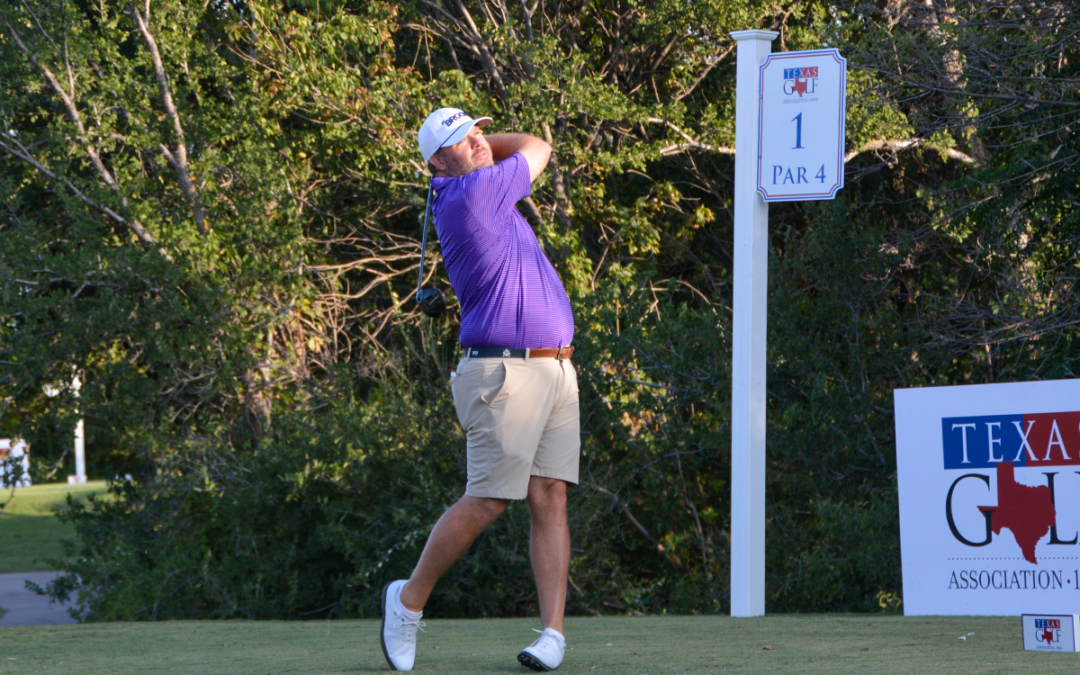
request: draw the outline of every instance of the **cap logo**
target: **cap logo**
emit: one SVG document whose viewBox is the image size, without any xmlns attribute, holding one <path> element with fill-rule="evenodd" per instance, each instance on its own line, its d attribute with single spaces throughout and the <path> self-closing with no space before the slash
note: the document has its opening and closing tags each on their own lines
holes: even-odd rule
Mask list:
<svg viewBox="0 0 1080 675">
<path fill-rule="evenodd" d="M 467 117 L 467 114 L 464 112 L 458 112 L 448 118 L 441 123 L 445 126 L 450 126 L 459 119 L 463 117 Z"/>
</svg>

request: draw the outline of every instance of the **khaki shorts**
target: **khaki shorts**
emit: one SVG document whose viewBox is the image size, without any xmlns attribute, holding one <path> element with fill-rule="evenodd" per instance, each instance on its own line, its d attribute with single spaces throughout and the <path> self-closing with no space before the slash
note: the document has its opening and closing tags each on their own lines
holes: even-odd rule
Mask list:
<svg viewBox="0 0 1080 675">
<path fill-rule="evenodd" d="M 451 378 L 451 387 L 459 421 L 467 436 L 467 456 L 468 478 L 466 494 L 474 497 L 518 500 L 526 498 L 530 476 L 548 477 L 576 484 L 578 480 L 580 448 L 580 424 L 578 388 L 575 369 L 570 361 L 553 358 L 463 358 Z"/>
</svg>

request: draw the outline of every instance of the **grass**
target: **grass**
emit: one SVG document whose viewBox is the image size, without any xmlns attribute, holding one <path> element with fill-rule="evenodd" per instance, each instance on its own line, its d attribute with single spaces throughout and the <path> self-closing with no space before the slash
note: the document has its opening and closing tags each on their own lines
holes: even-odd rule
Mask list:
<svg viewBox="0 0 1080 675">
<path fill-rule="evenodd" d="M 983 617 L 913 617 L 866 615 L 773 615 L 755 619 L 720 617 L 631 617 L 571 618 L 567 620 L 569 652 L 560 673 L 627 675 L 715 672 L 736 675 L 803 674 L 990 675 L 1080 673 L 1080 654 L 1048 654 L 1023 651 L 1019 618 Z M 378 641 L 379 622 L 369 621 L 124 623 L 0 628 L 0 675 L 32 672 L 44 675 L 151 675 L 173 673 L 188 675 L 264 675 L 275 673 L 323 675 L 388 672 Z M 528 673 L 515 660 L 516 653 L 535 637 L 536 619 L 428 620 L 427 633 L 420 636 L 416 673 Z M 105 490 L 104 482 L 84 486 L 44 485 L 18 489 L 0 514 L 0 573 L 45 570 L 49 565 L 40 559 L 61 556 L 61 540 L 73 534 L 52 515 L 70 492 L 80 499 Z"/>
<path fill-rule="evenodd" d="M 106 482 L 100 481 L 82 485 L 46 484 L 14 489 L 0 489 L 0 503 L 7 503 L 0 511 L 0 573 L 14 573 L 51 570 L 48 559 L 62 557 L 61 540 L 74 537 L 73 529 L 57 520 L 54 510 L 65 508 L 66 496 L 70 493 L 78 499 L 86 499 L 90 494 L 105 492 Z"/>
<path fill-rule="evenodd" d="M 980 617 L 923 617 L 836 615 L 776 615 L 754 619 L 734 619 L 727 617 L 612 617 L 567 619 L 568 652 L 560 673 L 628 675 L 716 672 L 736 674 L 900 674 L 993 675 L 1075 673 L 1080 669 L 1080 654 L 1051 654 L 1022 651 L 1020 618 Z M 150 675 L 178 672 L 187 675 L 347 674 L 388 671 L 378 641 L 379 622 L 369 621 L 116 623 L 0 629 L 0 675 L 32 672 L 43 675 Z M 429 620 L 426 633 L 420 635 L 416 673 L 529 673 L 516 663 L 515 654 L 534 638 L 535 619 Z"/>
</svg>

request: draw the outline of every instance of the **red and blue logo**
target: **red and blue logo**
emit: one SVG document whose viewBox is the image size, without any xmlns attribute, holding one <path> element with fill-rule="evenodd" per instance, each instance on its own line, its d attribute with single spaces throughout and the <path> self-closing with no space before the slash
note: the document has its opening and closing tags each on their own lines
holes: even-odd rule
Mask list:
<svg viewBox="0 0 1080 675">
<path fill-rule="evenodd" d="M 1036 638 L 1038 642 L 1044 642 L 1048 645 L 1060 642 L 1061 623 L 1059 619 L 1047 619 L 1035 619 L 1034 622 L 1037 633 Z"/>
<path fill-rule="evenodd" d="M 988 492 L 986 502 L 992 502 L 990 474 L 976 471 L 961 475 L 953 481 L 946 499 L 946 516 L 951 533 L 960 543 L 975 547 L 987 546 L 1004 529 L 1010 529 L 1027 562 L 1037 564 L 1036 545 L 1049 533 L 1051 545 L 1077 545 L 1079 539 L 1063 540 L 1058 536 L 1055 500 L 1055 480 L 1062 471 L 1058 470 L 1040 471 L 1039 485 L 1027 485 L 1016 481 L 1015 470 L 1019 468 L 1032 469 L 1080 465 L 1080 412 L 943 418 L 942 423 L 944 466 L 945 470 L 969 470 L 992 469 L 996 472 L 997 504 L 981 503 L 961 507 L 954 503 L 954 494 L 958 485 L 967 480 L 979 481 L 985 484 Z M 985 517 L 985 533 L 962 533 L 956 525 L 956 508 L 976 508 Z"/>
<path fill-rule="evenodd" d="M 785 95 L 797 94 L 801 97 L 807 94 L 815 94 L 819 75 L 819 69 L 816 65 L 812 67 L 805 67 L 785 68 L 783 72 L 783 77 L 784 81 L 783 88 Z"/>
</svg>

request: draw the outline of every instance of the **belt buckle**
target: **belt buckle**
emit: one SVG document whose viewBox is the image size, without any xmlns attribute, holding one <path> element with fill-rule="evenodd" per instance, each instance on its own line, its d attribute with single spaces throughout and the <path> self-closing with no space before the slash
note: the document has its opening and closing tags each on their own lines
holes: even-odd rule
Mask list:
<svg viewBox="0 0 1080 675">
<path fill-rule="evenodd" d="M 565 347 L 561 346 L 558 349 L 556 356 L 556 361 L 561 361 L 565 359 L 562 355 L 564 348 Z"/>
</svg>

